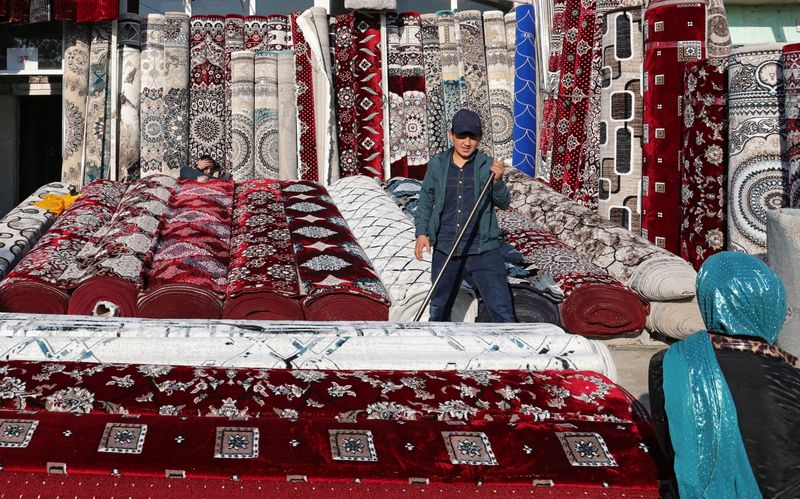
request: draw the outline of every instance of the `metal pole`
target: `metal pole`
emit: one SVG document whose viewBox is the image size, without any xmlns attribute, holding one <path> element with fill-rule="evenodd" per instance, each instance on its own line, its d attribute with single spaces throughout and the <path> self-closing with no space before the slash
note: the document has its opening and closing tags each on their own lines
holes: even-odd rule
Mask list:
<svg viewBox="0 0 800 499">
<path fill-rule="evenodd" d="M 415 317 L 414 321 L 416 322 L 420 320 L 432 297 L 433 292 L 436 288 L 445 269 L 450 262 L 456 250 L 460 244 L 483 199 L 493 182 L 495 173 L 491 172 L 479 195 L 479 196 L 457 238 L 444 263 L 440 271 L 436 277 L 422 304 Z"/>
</svg>

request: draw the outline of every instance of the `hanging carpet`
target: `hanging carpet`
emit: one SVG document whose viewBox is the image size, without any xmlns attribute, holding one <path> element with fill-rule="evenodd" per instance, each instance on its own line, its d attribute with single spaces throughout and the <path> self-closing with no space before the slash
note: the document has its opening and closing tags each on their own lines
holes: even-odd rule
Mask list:
<svg viewBox="0 0 800 499">
<path fill-rule="evenodd" d="M 119 112 L 119 147 L 117 173 L 117 179 L 121 181 L 132 181 L 140 178 L 140 111 L 141 89 L 141 24 L 139 16 L 135 14 L 125 14 L 119 19 L 118 36 L 118 42 L 121 46 L 120 53 L 121 76 L 120 81 Z"/>
<path fill-rule="evenodd" d="M 727 232 L 726 222 L 727 134 L 727 111 L 725 100 L 727 93 L 727 58 L 719 59 L 707 59 L 687 65 L 684 78 L 683 113 L 683 143 L 681 153 L 681 216 L 681 256 L 698 270 L 707 258 L 725 249 Z"/>
<path fill-rule="evenodd" d="M 524 256 L 526 264 L 533 265 L 541 272 L 551 276 L 564 292 L 566 298 L 559 306 L 563 327 L 572 333 L 590 336 L 602 336 L 638 332 L 644 327 L 649 306 L 632 290 L 615 279 L 602 269 L 587 260 L 551 233 L 518 214 L 498 211 L 498 221 L 505 240 Z"/>
<path fill-rule="evenodd" d="M 254 59 L 254 74 L 255 78 L 254 93 L 254 135 L 253 139 L 254 157 L 254 178 L 280 178 L 280 137 L 283 133 L 279 126 L 278 79 L 278 52 L 256 52 Z M 290 128 L 294 129 L 294 122 Z"/>
<path fill-rule="evenodd" d="M 448 128 L 453 116 L 461 107 L 461 95 L 464 90 L 464 80 L 462 72 L 459 68 L 459 50 L 456 38 L 456 26 L 453 12 L 448 10 L 436 12 L 437 17 L 440 57 L 442 76 L 442 88 L 444 111 L 444 122 Z M 448 147 L 450 146 L 448 137 Z"/>
<path fill-rule="evenodd" d="M 789 163 L 789 206 L 795 208 L 800 207 L 800 44 L 789 44 L 783 47 L 782 57 L 785 88 L 785 118 L 787 134 L 787 159 Z"/>
<path fill-rule="evenodd" d="M 68 278 L 75 282 L 76 288 L 71 297 L 68 308 L 68 314 L 86 315 L 136 317 L 138 313 L 137 300 L 138 294 L 144 287 L 142 271 L 145 259 L 156 243 L 158 227 L 167 211 L 169 199 L 176 182 L 172 177 L 164 175 L 154 175 L 130 184 L 121 199 L 109 223 L 93 235 L 62 275 L 62 279 Z"/>
<path fill-rule="evenodd" d="M 781 61 L 782 47 L 779 43 L 762 45 L 750 45 L 731 50 L 728 65 L 729 103 L 728 118 L 728 207 L 727 211 L 728 249 L 754 254 L 766 253 L 766 236 L 767 210 L 788 206 L 789 194 L 787 180 L 789 167 L 786 156 L 786 137 L 780 114 L 784 99 L 784 81 Z"/>
<path fill-rule="evenodd" d="M 641 66 L 643 62 L 642 19 L 641 8 L 608 11 L 604 16 L 607 29 L 602 38 L 602 65 L 611 69 L 604 76 L 601 92 L 600 167 L 598 202 L 598 212 L 604 217 L 638 235 L 641 231 L 641 204 L 640 185 L 642 178 L 642 117 L 643 110 Z"/>
<path fill-rule="evenodd" d="M 86 118 L 85 159 L 80 177 L 81 186 L 87 184 L 97 179 L 108 178 L 108 170 L 109 166 L 107 156 L 110 151 L 111 145 L 106 136 L 107 128 L 106 123 L 109 113 L 107 108 L 110 102 L 108 96 L 108 75 L 111 29 L 110 23 L 99 23 L 92 26 L 89 66 L 89 76 L 88 95 L 86 101 Z"/>
<path fill-rule="evenodd" d="M 329 189 L 330 195 L 378 274 L 391 297 L 388 320 L 402 322 L 413 321 L 431 285 L 431 265 L 429 256 L 423 261 L 419 261 L 412 255 L 416 239 L 413 222 L 406 217 L 391 195 L 387 194 L 375 180 L 362 176 L 339 179 Z M 453 307 L 452 317 L 454 321 L 469 320 L 469 308 L 472 304 L 472 298 L 462 290 Z M 428 311 L 426 307 L 422 320 L 428 320 Z"/>
<path fill-rule="evenodd" d="M 291 18 L 291 27 L 295 50 L 295 59 L 294 63 L 296 87 L 296 105 L 298 125 L 298 169 L 297 178 L 314 181 L 322 180 L 319 176 L 319 168 L 317 156 L 316 129 L 317 125 L 314 104 L 314 83 L 311 58 L 311 50 L 302 31 L 298 26 L 297 19 L 300 15 L 292 13 Z"/>
<path fill-rule="evenodd" d="M 245 46 L 245 17 L 237 14 L 227 14 L 223 20 L 224 46 L 224 62 L 223 69 L 224 117 L 225 129 L 223 133 L 224 143 L 224 161 L 219 161 L 224 173 L 232 173 L 232 154 L 233 142 L 232 109 L 232 57 L 234 52 L 247 50 Z"/>
<path fill-rule="evenodd" d="M 600 166 L 601 106 L 602 97 L 601 93 L 602 85 L 603 60 L 602 55 L 603 18 L 602 14 L 595 12 L 592 16 L 594 20 L 594 40 L 592 44 L 592 52 L 586 115 L 584 126 L 584 140 L 577 155 L 579 168 L 578 173 L 580 184 L 575 198 L 596 212 L 598 208 Z"/>
<path fill-rule="evenodd" d="M 165 16 L 163 36 L 164 64 L 163 89 L 164 131 L 164 143 L 162 173 L 177 177 L 181 168 L 189 165 L 189 101 L 190 85 L 190 20 L 188 14 L 177 12 L 167 12 Z"/>
<path fill-rule="evenodd" d="M 225 78 L 224 16 L 194 16 L 191 20 L 191 41 L 190 45 L 191 65 L 190 71 L 191 85 L 190 89 L 189 146 L 190 163 L 194 164 L 201 155 L 209 155 L 222 165 L 225 160 L 225 96 L 224 92 Z"/>
<path fill-rule="evenodd" d="M 382 73 L 380 16 L 357 12 L 336 17 L 334 37 L 336 68 L 336 93 L 337 103 L 336 112 L 339 128 L 339 148 L 341 176 L 361 174 L 382 180 L 384 176 L 383 159 L 384 132 L 382 100 L 383 92 L 381 85 Z"/>
<path fill-rule="evenodd" d="M 74 281 L 62 276 L 67 267 L 74 262 L 77 254 L 95 233 L 109 222 L 125 190 L 124 184 L 99 179 L 86 186 L 81 192 L 82 196 L 63 213 L 58 218 L 51 228 L 44 234 L 30 251 L 5 278 L 0 284 L 0 311 L 13 312 L 51 314 L 65 314 L 67 310 L 68 290 L 74 287 Z"/>
<path fill-rule="evenodd" d="M 420 179 L 424 178 L 429 158 L 427 120 L 426 112 L 427 102 L 423 51 L 421 37 L 421 22 L 420 15 L 415 12 L 407 12 L 398 15 L 399 42 L 398 53 L 402 83 L 402 92 L 403 110 L 402 147 L 408 167 L 407 171 L 392 171 L 392 175 L 402 175 Z"/>
<path fill-rule="evenodd" d="M 358 243 L 324 187 L 309 181 L 281 182 L 281 190 L 295 252 L 299 276 L 306 295 L 303 301 L 304 315 L 309 320 L 387 320 L 390 301 L 388 293 L 363 250 Z"/>
<path fill-rule="evenodd" d="M 652 0 L 643 14 L 647 33 L 644 51 L 644 73 L 647 77 L 644 87 L 643 149 L 642 178 L 642 236 L 674 254 L 680 254 L 681 199 L 680 180 L 681 121 L 679 100 L 683 94 L 683 71 L 687 64 L 704 58 L 706 33 L 706 1 L 696 1 Z"/>
<path fill-rule="evenodd" d="M 227 168 L 234 181 L 244 181 L 254 178 L 254 132 L 255 88 L 255 54 L 250 51 L 236 51 L 231 54 L 231 81 L 229 87 L 229 92 L 231 96 L 231 111 L 229 148 L 226 154 Z"/>
<path fill-rule="evenodd" d="M 148 14 L 145 20 L 142 36 L 140 123 L 141 130 L 140 147 L 141 176 L 160 174 L 163 170 L 166 151 L 166 102 L 164 98 L 164 86 L 166 81 L 164 41 L 166 22 L 165 17 L 160 14 Z"/>
<path fill-rule="evenodd" d="M 212 179 L 205 182 L 193 181 L 180 181 L 170 197 L 169 208 L 158 231 L 158 242 L 147 256 L 145 262 L 144 279 L 146 290 L 138 296 L 139 316 L 154 318 L 220 318 L 227 284 L 233 203 L 234 182 Z"/>
<path fill-rule="evenodd" d="M 512 159 L 514 115 L 513 106 L 514 76 L 510 71 L 509 56 L 507 48 L 504 17 L 502 11 L 488 11 L 483 14 L 483 23 L 486 48 L 486 58 L 490 114 L 491 119 L 486 125 L 486 133 L 492 136 L 494 158 L 510 164 Z"/>
<path fill-rule="evenodd" d="M 31 0 L 29 9 L 29 23 L 33 23 L 48 22 L 52 20 L 52 8 L 50 0 Z"/>
<path fill-rule="evenodd" d="M 297 132 L 298 121 L 294 62 L 295 54 L 294 50 L 281 50 L 277 55 L 278 101 L 278 127 L 280 135 L 279 148 L 279 179 L 297 179 L 299 174 L 298 167 Z"/>
<path fill-rule="evenodd" d="M 605 270 L 622 282 L 626 282 L 639 264 L 652 257 L 670 255 L 666 251 L 610 221 L 586 207 L 578 204 L 526 175 L 512 168 L 507 170 L 505 179 L 511 193 L 511 208 L 517 210 L 552 233 L 594 264 Z"/>
<path fill-rule="evenodd" d="M 516 31 L 515 35 L 516 45 L 514 64 L 514 118 L 513 141 L 513 165 L 522 172 L 531 176 L 535 174 L 537 150 L 537 77 L 535 17 L 534 7 L 524 5 L 517 8 L 515 21 Z"/>
<path fill-rule="evenodd" d="M 68 186 L 62 183 L 54 182 L 42 186 L 30 196 L 0 219 L 0 279 L 7 275 L 48 230 L 56 218 L 55 214 L 34 204 L 48 195 L 63 196 L 69 192 Z"/>
<path fill-rule="evenodd" d="M 530 483 L 532 474 L 555 482 L 592 487 L 605 485 L 641 491 L 658 487 L 654 432 L 643 407 L 608 379 L 590 372 L 565 373 L 546 371 L 532 375 L 526 371 L 421 373 L 405 371 L 371 372 L 221 370 L 127 365 L 105 368 L 75 364 L 6 362 L 4 384 L 33 393 L 22 398 L 29 411 L 2 410 L 5 447 L 2 451 L 3 466 L 10 472 L 44 469 L 47 462 L 62 463 L 72 473 L 84 473 L 161 476 L 170 468 L 176 476 L 252 479 L 284 479 L 288 475 L 303 475 L 313 481 L 355 479 L 378 483 L 419 477 L 436 482 Z M 69 372 L 81 377 L 77 387 Z"/>
<path fill-rule="evenodd" d="M 464 89 L 462 93 L 462 107 L 469 109 L 477 113 L 480 117 L 484 132 L 479 147 L 484 152 L 490 156 L 494 155 L 492 131 L 492 116 L 490 107 L 486 53 L 483 25 L 481 12 L 476 10 L 466 10 L 455 13 L 456 29 L 458 33 L 458 54 L 460 63 L 464 68 Z"/>
<path fill-rule="evenodd" d="M 89 25 L 80 25 L 67 22 L 64 26 L 65 33 L 62 89 L 63 111 L 62 173 L 61 178 L 62 182 L 79 187 L 82 183 L 82 165 L 85 148 L 86 100 L 89 88 L 90 40 L 91 31 Z"/>
<path fill-rule="evenodd" d="M 235 189 L 230 268 L 223 319 L 285 320 L 300 320 L 304 318 L 303 309 L 299 299 L 302 292 L 279 181 L 262 179 L 238 183 Z"/>
<path fill-rule="evenodd" d="M 444 99 L 442 63 L 442 54 L 439 35 L 439 16 L 435 13 L 421 15 L 421 38 L 424 62 L 426 101 L 426 127 L 428 139 L 428 154 L 431 158 L 449 148 L 448 132 L 450 123 L 446 120 L 446 108 Z"/>
</svg>

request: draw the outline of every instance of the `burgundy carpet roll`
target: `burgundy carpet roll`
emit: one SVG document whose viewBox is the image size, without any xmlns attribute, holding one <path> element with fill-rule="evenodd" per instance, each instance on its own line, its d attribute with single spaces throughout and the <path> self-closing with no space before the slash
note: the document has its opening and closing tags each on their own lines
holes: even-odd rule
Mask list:
<svg viewBox="0 0 800 499">
<path fill-rule="evenodd" d="M 302 293 L 286 214 L 282 201 L 282 196 L 279 180 L 260 179 L 237 183 L 234 196 L 236 205 L 233 215 L 230 272 L 228 277 L 227 296 L 223 311 L 223 318 L 231 319 L 276 320 L 303 320 L 304 314 L 300 299 Z"/>
<path fill-rule="evenodd" d="M 649 306 L 632 290 L 580 255 L 572 248 L 548 231 L 519 214 L 498 211 L 498 220 L 506 241 L 524 256 L 526 264 L 533 265 L 542 273 L 550 275 L 563 291 L 566 297 L 560 306 L 562 326 L 570 332 L 586 336 L 605 336 L 638 332 L 644 328 Z"/>
<path fill-rule="evenodd" d="M 68 209 L 58 217 L 50 229 L 0 284 L 0 312 L 63 314 L 67 312 L 69 290 L 75 288 L 75 281 L 63 273 L 74 262 L 77 255 L 92 236 L 109 222 L 125 190 L 125 184 L 104 180 L 97 180 L 86 186 L 81 192 L 82 196 Z"/>
<path fill-rule="evenodd" d="M 210 180 L 205 182 L 193 181 L 180 181 L 171 196 L 169 210 L 159 230 L 159 240 L 147 261 L 145 273 L 146 291 L 139 296 L 139 316 L 151 318 L 220 318 L 222 314 L 223 300 L 227 287 L 234 186 L 232 181 Z"/>
<path fill-rule="evenodd" d="M 137 301 L 139 289 L 133 282 L 113 276 L 96 276 L 88 279 L 75 290 L 70 298 L 67 313 L 71 315 L 91 315 L 103 317 L 136 317 L 138 313 Z"/>
<path fill-rule="evenodd" d="M 299 277 L 306 295 L 303 301 L 306 320 L 388 320 L 389 295 L 364 251 L 358 243 L 324 187 L 309 181 L 283 181 L 281 185 L 282 196 L 295 253 Z"/>
<path fill-rule="evenodd" d="M 137 296 L 144 286 L 142 272 L 145 259 L 156 243 L 159 224 L 168 209 L 170 197 L 176 183 L 175 179 L 166 175 L 153 175 L 130 183 L 109 223 L 94 235 L 78 254 L 74 262 L 67 269 L 62 277 L 68 277 L 76 283 L 77 288 L 71 296 L 68 308 L 68 314 L 124 317 L 134 317 L 138 315 Z"/>
</svg>

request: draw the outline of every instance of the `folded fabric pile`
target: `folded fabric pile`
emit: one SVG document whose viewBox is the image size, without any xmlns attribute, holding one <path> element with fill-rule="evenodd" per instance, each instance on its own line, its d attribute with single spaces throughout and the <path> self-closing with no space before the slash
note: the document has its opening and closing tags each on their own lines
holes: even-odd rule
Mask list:
<svg viewBox="0 0 800 499">
<path fill-rule="evenodd" d="M 288 218 L 288 227 L 294 247 L 299 277 L 304 289 L 303 306 L 307 320 L 387 320 L 390 302 L 389 295 L 365 252 L 351 232 L 345 220 L 324 187 L 311 181 L 282 181 L 280 185 L 285 211 Z"/>
<path fill-rule="evenodd" d="M 224 319 L 302 320 L 305 316 L 299 298 L 302 293 L 279 182 L 274 180 L 253 180 L 237 184 L 235 191 L 235 205 L 233 225 L 232 249 L 226 301 L 223 313 Z"/>
<path fill-rule="evenodd" d="M 75 283 L 76 288 L 70 297 L 68 313 L 79 315 L 115 316 L 134 317 L 138 315 L 137 297 L 144 288 L 142 271 L 146 257 L 156 244 L 159 225 L 168 208 L 168 202 L 177 181 L 172 177 L 164 175 L 154 175 L 130 184 L 108 224 L 98 231 L 79 252 L 75 260 L 65 271 L 61 278 L 68 278 Z"/>
<path fill-rule="evenodd" d="M 600 268 L 578 254 L 575 250 L 552 234 L 519 214 L 511 212 L 498 211 L 498 221 L 504 240 L 524 255 L 526 263 L 551 276 L 564 291 L 565 299 L 560 306 L 561 322 L 566 329 L 573 333 L 591 336 L 605 336 L 638 332 L 644 329 L 648 306 L 637 294 Z"/>
<path fill-rule="evenodd" d="M 415 231 L 413 223 L 406 217 L 390 195 L 386 193 L 376 181 L 364 176 L 354 176 L 341 179 L 329 187 L 330 194 L 386 287 L 392 302 L 389 312 L 389 320 L 402 322 L 414 319 L 431 285 L 431 265 L 429 254 L 424 261 L 417 261 L 413 254 L 415 245 Z M 462 291 L 456 299 L 452 316 L 455 321 L 473 322 L 475 314 L 470 312 L 474 299 L 467 291 Z M 427 308 L 421 319 L 428 320 Z"/>
<path fill-rule="evenodd" d="M 601 342 L 566 333 L 559 327 L 548 324 L 494 324 L 343 322 L 224 321 L 40 316 L 21 314 L 0 314 L 0 348 L 6 360 L 33 360 L 90 361 L 104 364 L 137 363 L 267 368 L 374 369 L 460 370 L 469 369 L 578 370 L 594 371 L 616 381 L 616 369 L 608 348 Z"/>
<path fill-rule="evenodd" d="M 75 287 L 75 281 L 62 275 L 89 239 L 109 221 L 125 190 L 125 185 L 110 181 L 99 180 L 88 185 L 81 191 L 82 195 L 72 206 L 63 213 L 15 268 L 0 284 L 0 310 L 10 312 L 64 314 L 67 310 L 69 295 L 67 291 Z"/>
<path fill-rule="evenodd" d="M 158 476 L 283 480 L 288 476 L 303 476 L 310 480 L 361 480 L 379 482 L 414 480 L 474 483 L 477 472 L 485 486 L 494 483 L 531 484 L 531 475 L 547 477 L 549 485 L 616 488 L 630 492 L 655 493 L 658 483 L 654 435 L 644 408 L 610 380 L 593 372 L 461 371 L 430 372 L 408 371 L 352 371 L 228 369 L 125 364 L 109 365 L 14 361 L 0 363 L 0 384 L 10 387 L 13 395 L 0 401 L 0 455 L 6 472 L 46 470 L 44 463 L 71 473 Z"/>
<path fill-rule="evenodd" d="M 63 196 L 69 192 L 67 184 L 55 182 L 41 187 L 3 217 L 0 221 L 0 278 L 8 274 L 25 254 L 33 247 L 52 224 L 56 218 L 55 214 L 34 204 L 51 195 Z"/>
<path fill-rule="evenodd" d="M 227 283 L 233 204 L 233 182 L 213 179 L 205 182 L 195 181 L 181 181 L 175 188 L 169 202 L 169 211 L 164 217 L 158 236 L 158 242 L 146 257 L 144 280 L 147 288 L 138 298 L 138 308 L 140 317 L 163 318 L 221 318 Z"/>
</svg>

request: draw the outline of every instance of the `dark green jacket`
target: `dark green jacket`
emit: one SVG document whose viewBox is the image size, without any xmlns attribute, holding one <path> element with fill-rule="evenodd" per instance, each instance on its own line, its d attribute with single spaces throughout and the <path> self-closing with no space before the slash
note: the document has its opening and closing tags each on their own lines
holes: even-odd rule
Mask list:
<svg viewBox="0 0 800 499">
<path fill-rule="evenodd" d="M 448 170 L 454 150 L 451 148 L 430 160 L 422 186 L 415 216 L 416 236 L 426 235 L 429 239 L 432 246 L 436 248 L 436 239 L 440 228 L 446 190 Z M 507 209 L 510 203 L 510 193 L 503 179 L 495 182 L 490 189 L 490 194 L 484 198 L 476 214 L 480 239 L 479 248 L 480 253 L 499 247 L 499 229 L 496 218 L 494 208 Z M 474 192 L 477 199 L 484 184 L 491 174 L 492 158 L 478 150 L 474 159 L 475 172 L 474 179 Z"/>
</svg>

